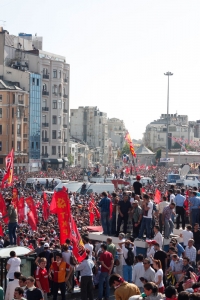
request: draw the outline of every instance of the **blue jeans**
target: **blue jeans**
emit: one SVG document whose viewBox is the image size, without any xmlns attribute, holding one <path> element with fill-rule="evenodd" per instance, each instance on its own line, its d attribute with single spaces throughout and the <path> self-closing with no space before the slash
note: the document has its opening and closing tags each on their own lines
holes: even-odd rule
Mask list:
<svg viewBox="0 0 200 300">
<path fill-rule="evenodd" d="M 9 223 L 8 226 L 9 233 L 10 245 L 16 245 L 16 234 L 17 222 L 13 222 L 15 223 Z M 14 243 L 13 241 L 14 238 Z"/>
<path fill-rule="evenodd" d="M 194 229 L 194 224 L 197 223 L 199 223 L 199 209 L 192 209 L 191 213 L 192 211 L 192 226 Z"/>
<path fill-rule="evenodd" d="M 106 235 L 110 235 L 110 217 L 108 212 L 101 212 L 101 221 L 103 229 L 103 233 Z"/>
<path fill-rule="evenodd" d="M 123 279 L 128 282 L 131 283 L 132 283 L 132 266 L 124 265 L 123 266 Z"/>
<path fill-rule="evenodd" d="M 143 238 L 144 231 L 146 228 L 146 238 L 150 239 L 151 237 L 151 228 L 152 218 L 144 218 L 143 216 L 141 225 L 138 238 L 141 238 L 139 239 Z"/>
<path fill-rule="evenodd" d="M 105 283 L 106 289 L 105 294 L 105 298 L 108 299 L 109 299 L 110 290 L 109 283 L 109 274 L 106 272 L 101 272 L 99 278 L 99 284 L 98 295 L 98 299 L 102 299 L 103 297 L 103 293 L 104 281 Z"/>
<path fill-rule="evenodd" d="M 174 224 L 171 219 L 169 220 L 165 219 L 164 228 L 164 238 L 165 238 L 169 239 L 171 233 L 173 232 Z"/>
</svg>

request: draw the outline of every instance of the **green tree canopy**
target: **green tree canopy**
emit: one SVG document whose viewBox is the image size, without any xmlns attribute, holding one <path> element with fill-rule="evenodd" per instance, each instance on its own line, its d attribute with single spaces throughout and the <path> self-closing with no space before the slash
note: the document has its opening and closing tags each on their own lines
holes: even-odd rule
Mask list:
<svg viewBox="0 0 200 300">
<path fill-rule="evenodd" d="M 72 165 L 74 161 L 74 156 L 73 158 L 72 154 L 68 154 L 68 157 L 69 165 Z"/>
<path fill-rule="evenodd" d="M 158 149 L 156 153 L 155 159 L 158 160 L 160 160 L 161 156 L 161 154 L 162 150 L 160 149 Z"/>
<path fill-rule="evenodd" d="M 130 147 L 128 143 L 126 142 L 123 147 L 121 151 L 121 155 L 126 154 L 130 154 Z"/>
</svg>

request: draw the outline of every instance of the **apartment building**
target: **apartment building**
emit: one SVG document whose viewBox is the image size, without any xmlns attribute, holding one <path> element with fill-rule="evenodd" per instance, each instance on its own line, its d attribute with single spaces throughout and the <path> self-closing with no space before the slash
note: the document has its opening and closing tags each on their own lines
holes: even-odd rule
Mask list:
<svg viewBox="0 0 200 300">
<path fill-rule="evenodd" d="M 34 141 L 30 141 L 30 148 L 37 146 L 33 142 L 39 139 L 39 148 L 36 154 L 30 153 L 30 158 L 35 162 L 42 162 L 43 167 L 47 165 L 56 168 L 64 166 L 67 161 L 69 134 L 69 92 L 70 66 L 66 62 L 65 57 L 41 50 L 43 41 L 41 37 L 34 37 L 30 34 L 26 34 L 22 33 L 17 36 L 9 35 L 8 32 L 0 28 L 0 74 L 7 80 L 19 81 L 24 90 L 30 91 L 34 88 L 39 90 L 32 93 L 35 99 L 30 106 L 30 115 L 33 111 L 35 118 L 29 119 L 30 123 L 30 127 L 34 132 Z"/>
<path fill-rule="evenodd" d="M 0 79 L 0 168 L 5 167 L 5 158 L 12 148 L 14 149 L 15 158 L 14 163 L 14 167 L 17 172 L 21 169 L 28 168 L 29 156 L 29 124 L 28 120 L 29 110 L 29 93 L 20 88 L 19 82 L 12 82 Z"/>
<path fill-rule="evenodd" d="M 80 107 L 77 109 L 70 109 L 70 129 L 71 137 L 78 139 L 85 142 L 93 149 L 97 149 L 99 154 L 98 156 L 105 164 L 107 159 L 108 153 L 108 133 L 107 114 L 99 110 L 95 105 L 95 107 L 89 106 L 84 107 Z"/>
<path fill-rule="evenodd" d="M 183 141 L 180 143 L 190 143 L 190 141 L 194 139 L 194 126 L 189 122 L 188 121 L 188 116 L 186 115 L 169 114 L 169 124 L 168 145 L 169 149 L 173 148 L 174 144 L 178 141 Z M 160 118 L 161 119 L 155 120 L 146 126 L 146 130 L 144 134 L 143 141 L 145 145 L 145 146 L 150 147 L 154 150 L 160 147 L 166 148 L 167 128 L 167 116 L 166 114 L 162 114 Z"/>
<path fill-rule="evenodd" d="M 116 148 L 122 148 L 124 144 L 124 138 L 127 130 L 126 130 L 125 126 L 124 121 L 117 118 L 108 118 L 108 134 L 111 139 L 113 143 L 113 147 Z"/>
</svg>

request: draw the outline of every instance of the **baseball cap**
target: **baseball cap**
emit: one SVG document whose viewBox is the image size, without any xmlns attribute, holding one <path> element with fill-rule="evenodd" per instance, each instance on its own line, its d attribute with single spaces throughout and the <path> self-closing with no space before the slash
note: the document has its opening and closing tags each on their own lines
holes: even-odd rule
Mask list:
<svg viewBox="0 0 200 300">
<path fill-rule="evenodd" d="M 136 177 L 136 180 L 140 180 L 141 178 L 140 174 L 139 176 L 138 174 Z"/>
<path fill-rule="evenodd" d="M 154 245 L 157 244 L 157 241 L 153 240 L 146 240 L 146 243 Z"/>
<path fill-rule="evenodd" d="M 49 244 L 47 243 L 45 243 L 44 246 L 44 248 L 49 248 Z"/>
</svg>

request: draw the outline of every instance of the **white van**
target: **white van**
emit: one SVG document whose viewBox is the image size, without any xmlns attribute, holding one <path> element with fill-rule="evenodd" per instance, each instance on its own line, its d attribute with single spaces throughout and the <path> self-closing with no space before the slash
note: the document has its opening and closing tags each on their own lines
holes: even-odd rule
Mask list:
<svg viewBox="0 0 200 300">
<path fill-rule="evenodd" d="M 76 192 L 78 189 L 82 187 L 83 183 L 84 182 L 72 181 L 71 182 L 69 181 L 68 183 L 64 183 L 60 182 L 54 189 L 54 191 L 57 191 L 55 192 L 62 190 L 63 186 L 67 188 L 68 190 L 68 192 Z"/>
<path fill-rule="evenodd" d="M 65 184 L 61 183 L 55 187 L 55 191 L 61 191 L 64 185 L 68 190 L 68 192 L 75 192 L 83 194 L 97 193 L 99 194 L 103 192 L 104 191 L 111 193 L 114 192 L 114 184 L 110 183 L 88 183 L 90 182 L 85 183 L 86 185 L 86 187 L 83 191 L 82 187 L 84 183 L 85 182 L 70 182 Z"/>
<path fill-rule="evenodd" d="M 31 188 L 33 187 L 33 183 L 37 182 L 39 181 L 41 186 L 44 186 L 45 188 L 46 183 L 46 179 L 48 179 L 49 183 L 50 186 L 52 180 L 54 179 L 55 183 L 59 184 L 61 181 L 60 179 L 56 178 L 28 178 L 26 182 L 26 186 L 27 188 Z"/>
</svg>

